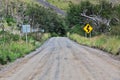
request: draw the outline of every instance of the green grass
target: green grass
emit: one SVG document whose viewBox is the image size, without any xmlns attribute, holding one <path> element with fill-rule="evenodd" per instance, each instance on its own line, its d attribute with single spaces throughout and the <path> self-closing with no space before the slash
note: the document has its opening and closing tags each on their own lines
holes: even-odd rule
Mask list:
<svg viewBox="0 0 120 80">
<path fill-rule="evenodd" d="M 65 11 L 67 10 L 69 5 L 69 1 L 61 0 L 47 0 L 47 1 L 61 9 Z"/>
<path fill-rule="evenodd" d="M 120 48 L 120 36 L 112 36 L 100 35 L 95 37 L 89 38 L 83 37 L 77 34 L 72 34 L 68 36 L 70 37 L 69 38 L 81 44 L 82 44 L 92 47 L 96 47 L 100 49 L 104 50 L 111 53 L 115 55 L 117 55 L 118 52 Z"/>
<path fill-rule="evenodd" d="M 47 1 L 61 9 L 65 11 L 69 8 L 69 3 L 71 2 L 77 4 L 79 4 L 81 0 L 47 0 Z M 94 4 L 98 4 L 99 2 L 99 0 L 90 0 L 90 2 Z M 85 1 L 87 0 L 83 0 L 81 1 Z"/>
<path fill-rule="evenodd" d="M 10 44 L 7 44 L 7 43 L 3 45 L 0 45 L 0 63 L 2 64 L 6 64 L 7 62 L 11 62 L 17 59 L 18 58 L 25 56 L 26 54 L 35 49 L 35 46 L 30 43 L 26 44 L 25 41 L 18 41 L 16 42 L 10 42 Z"/>
<path fill-rule="evenodd" d="M 1 41 L 0 46 L 0 64 L 4 65 L 5 64 L 10 63 L 8 62 L 12 62 L 21 57 L 23 57 L 28 54 L 32 51 L 36 49 L 36 48 L 41 46 L 43 42 L 45 42 L 50 36 L 50 34 L 46 33 L 43 34 L 41 40 L 42 41 L 36 41 L 32 39 L 31 38 L 27 44 L 25 41 L 26 40 L 18 39 L 20 40 L 16 39 L 16 35 L 11 34 L 13 35 L 11 36 L 8 32 L 5 39 L 10 39 L 6 41 L 8 42 L 4 42 L 7 40 L 4 40 L 1 36 L 0 39 L 0 43 Z"/>
</svg>

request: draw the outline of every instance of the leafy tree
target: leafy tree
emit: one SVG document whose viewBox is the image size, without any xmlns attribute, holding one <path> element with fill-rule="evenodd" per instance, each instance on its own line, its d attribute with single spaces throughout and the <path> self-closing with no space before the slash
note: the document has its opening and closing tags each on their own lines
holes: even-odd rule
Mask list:
<svg viewBox="0 0 120 80">
<path fill-rule="evenodd" d="M 52 10 L 48 8 L 46 8 L 40 5 L 38 2 L 30 0 L 4 0 L 5 1 L 0 0 L 1 7 L 0 7 L 1 9 L 0 16 L 4 18 L 5 21 L 9 27 L 13 28 L 18 26 L 19 30 L 20 29 L 22 24 L 30 24 L 33 29 L 38 29 L 38 32 L 40 31 L 39 29 L 44 29 L 46 33 L 47 32 L 53 33 L 60 35 L 65 35 L 66 31 L 64 28 L 65 25 L 63 19 L 60 15 L 58 15 Z"/>
<path fill-rule="evenodd" d="M 85 26 L 86 23 L 88 23 L 92 25 L 94 29 L 94 32 L 92 33 L 96 34 L 101 33 L 105 33 L 111 30 L 111 26 L 114 24 L 116 24 L 116 26 L 118 22 L 119 24 L 119 20 L 120 18 L 117 17 L 120 16 L 116 14 L 119 14 L 119 10 L 118 6 L 114 6 L 113 8 L 112 4 L 106 1 L 100 1 L 100 3 L 98 4 L 93 4 L 88 1 L 83 1 L 81 2 L 79 3 L 81 4 L 76 4 L 70 3 L 69 7 L 70 5 L 70 7 L 68 11 L 67 12 L 67 17 L 66 17 L 68 21 L 68 24 L 72 30 L 74 26 L 75 27 L 77 27 L 74 25 L 79 25 L 79 27 L 81 27 L 82 30 L 83 26 Z M 79 31 L 80 31 L 84 33 L 84 31 L 80 30 L 76 30 Z M 78 29 L 79 28 L 74 28 L 74 29 Z M 114 20 L 114 23 L 113 22 Z"/>
</svg>

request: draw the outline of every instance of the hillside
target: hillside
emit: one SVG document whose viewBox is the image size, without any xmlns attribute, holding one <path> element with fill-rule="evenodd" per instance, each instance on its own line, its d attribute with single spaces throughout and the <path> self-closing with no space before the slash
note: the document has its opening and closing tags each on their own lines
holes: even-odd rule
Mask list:
<svg viewBox="0 0 120 80">
<path fill-rule="evenodd" d="M 23 34 L 22 30 L 21 32 L 22 26 L 23 25 L 30 24 L 32 25 L 37 24 L 32 22 L 34 19 L 34 22 L 36 18 L 31 18 L 31 17 L 33 13 L 37 16 L 39 16 L 34 13 L 36 11 L 36 7 L 37 7 L 41 10 L 38 12 L 42 11 L 42 13 L 48 10 L 41 7 L 40 4 L 32 0 L 0 0 L 0 65 L 2 64 L 6 64 L 10 62 L 12 62 L 17 59 L 21 57 L 23 57 L 27 54 L 34 50 L 38 47 L 47 39 L 48 39 L 48 34 L 46 33 L 42 34 L 44 33 L 27 33 L 27 39 L 24 32 Z"/>
<path fill-rule="evenodd" d="M 72 3 L 70 2 L 77 4 L 81 3 L 79 2 L 81 1 L 85 1 L 87 0 L 45 0 L 47 1 L 61 9 L 65 11 L 69 8 L 69 3 Z M 120 0 L 107 0 L 105 1 L 111 2 L 116 5 L 116 4 L 120 3 Z M 100 0 L 90 0 L 90 2 L 94 4 L 98 4 Z"/>
<path fill-rule="evenodd" d="M 48 7 L 41 6 L 45 4 L 43 0 L 38 0 L 43 2 L 41 4 L 35 1 L 31 0 L 0 0 L 0 64 L 6 64 L 26 55 L 27 54 L 38 47 L 46 40 L 50 37 L 62 37 L 60 36 L 68 37 L 76 41 L 81 44 L 82 44 L 99 48 L 111 53 L 115 55 L 119 55 L 120 53 L 120 45 L 119 47 L 120 41 L 120 30 L 119 26 L 120 26 L 119 22 L 120 18 L 120 6 L 113 7 L 112 5 L 107 2 L 103 2 L 99 5 L 96 0 L 91 0 L 91 2 L 81 2 L 81 4 L 77 5 L 75 5 L 81 1 L 79 0 L 49 0 L 47 1 L 54 5 L 52 5 L 47 5 Z M 85 38 L 85 31 L 83 31 L 83 27 L 84 27 L 86 23 L 88 23 L 92 25 L 94 29 L 92 32 L 92 37 L 90 41 L 89 39 L 89 34 L 87 34 L 88 38 Z M 58 8 L 62 9 L 66 12 L 67 16 L 62 16 L 57 14 L 51 7 L 48 6 L 52 6 L 55 5 L 59 7 Z M 25 34 L 22 30 L 23 25 L 30 25 L 31 28 L 29 33 Z M 69 8 L 68 6 L 70 2 L 70 1 L 74 3 Z M 101 10 L 101 4 L 103 8 Z M 55 11 L 57 8 L 54 7 Z M 111 45 L 110 43 L 115 43 Z M 94 42 L 91 41 L 94 40 Z M 79 14 L 81 13 L 82 15 Z"/>
</svg>

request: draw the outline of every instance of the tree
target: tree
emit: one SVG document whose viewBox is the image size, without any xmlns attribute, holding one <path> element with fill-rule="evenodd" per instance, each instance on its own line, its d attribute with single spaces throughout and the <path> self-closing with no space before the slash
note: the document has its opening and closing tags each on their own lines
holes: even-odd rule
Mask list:
<svg viewBox="0 0 120 80">
<path fill-rule="evenodd" d="M 116 5 L 114 8 L 112 5 L 112 4 L 106 1 L 100 1 L 100 3 L 98 4 L 93 4 L 88 1 L 83 1 L 81 2 L 79 3 L 81 4 L 76 5 L 72 3 L 70 5 L 70 9 L 66 12 L 68 13 L 67 18 L 70 27 L 73 27 L 78 24 L 81 25 L 81 26 L 86 24 L 87 23 L 91 24 L 92 25 L 94 29 L 94 33 L 105 33 L 109 31 L 110 31 L 113 20 L 116 22 L 113 24 L 117 24 L 119 21 L 119 20 L 118 16 L 115 15 L 119 13 L 118 12 L 116 9 L 117 9 Z"/>
</svg>

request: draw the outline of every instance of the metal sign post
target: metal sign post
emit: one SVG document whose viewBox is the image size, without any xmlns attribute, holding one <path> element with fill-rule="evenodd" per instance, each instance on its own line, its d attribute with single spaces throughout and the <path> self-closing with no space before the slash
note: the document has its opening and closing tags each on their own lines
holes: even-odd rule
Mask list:
<svg viewBox="0 0 120 80">
<path fill-rule="evenodd" d="M 26 37 L 26 45 L 28 42 L 28 38 L 27 34 L 30 33 L 30 28 L 31 30 L 30 25 L 22 25 L 22 32 L 25 33 Z"/>
<path fill-rule="evenodd" d="M 25 33 L 26 35 L 26 45 L 28 43 L 27 34 L 27 32 Z M 27 31 L 27 27 L 26 30 Z"/>
<path fill-rule="evenodd" d="M 91 31 L 89 36 L 91 39 L 91 34 L 92 36 L 91 32 L 92 33 Z"/>
<path fill-rule="evenodd" d="M 85 37 L 87 37 L 87 33 L 85 31 Z"/>
</svg>

